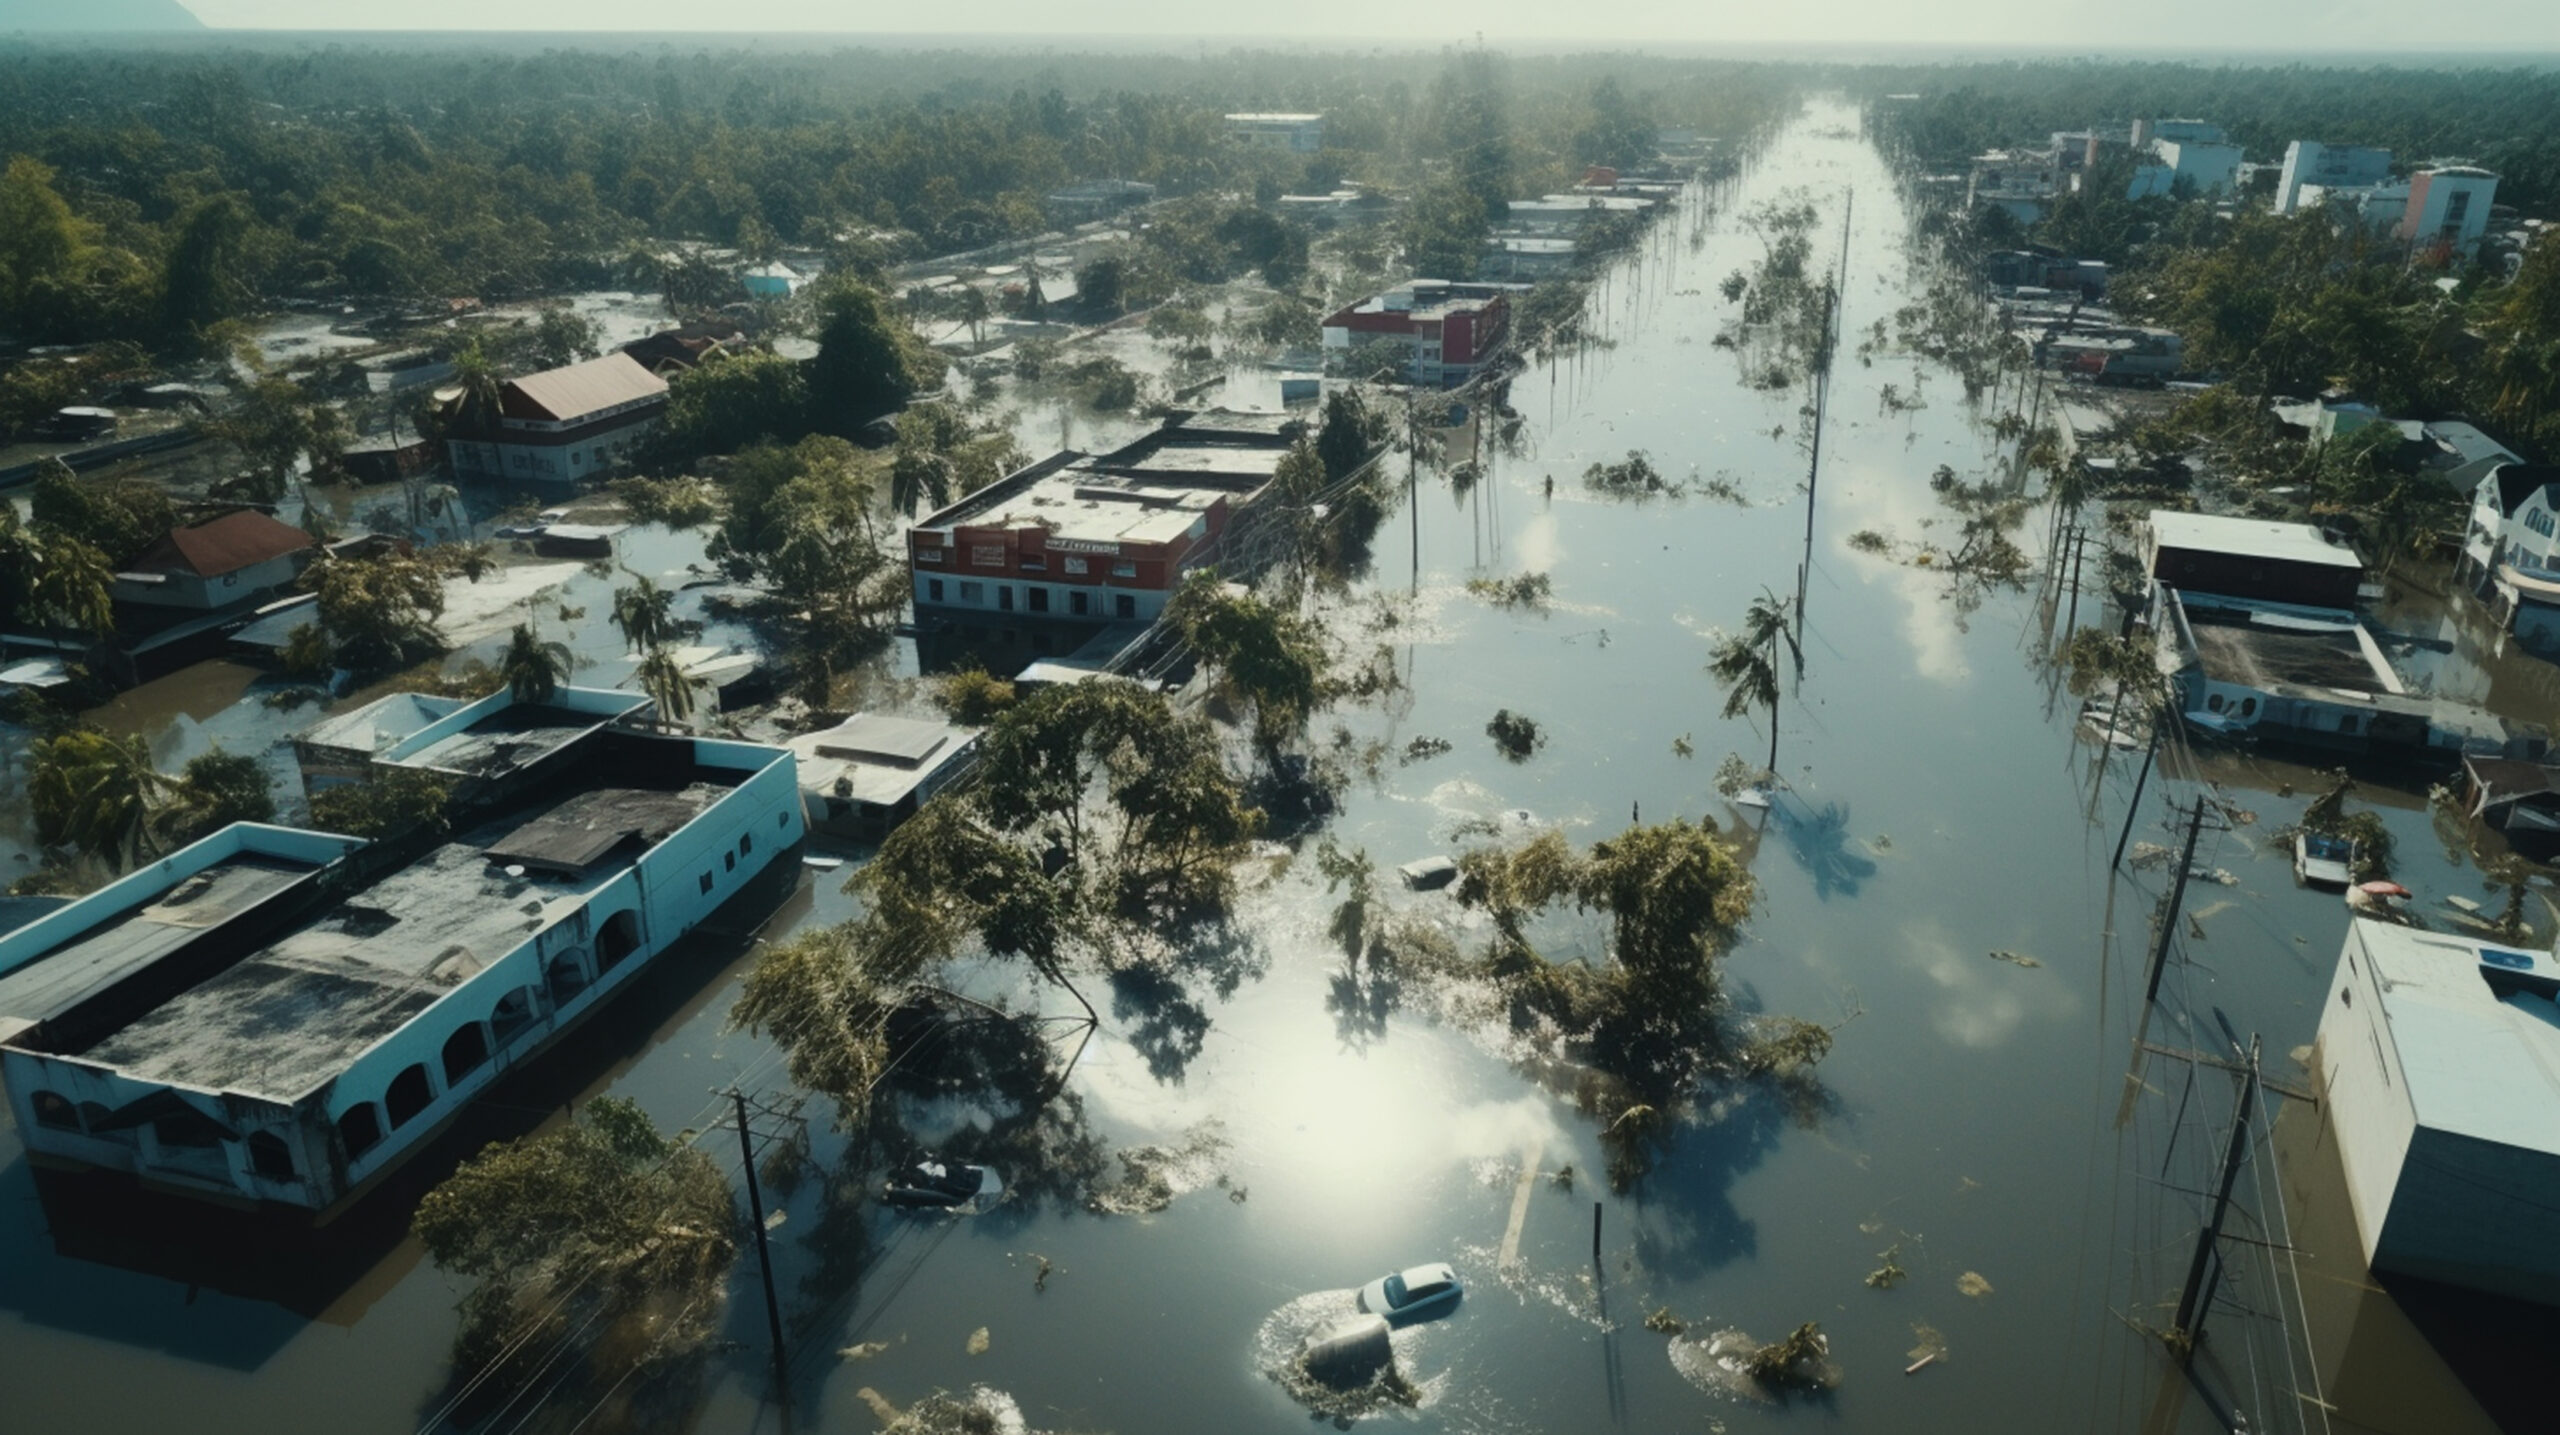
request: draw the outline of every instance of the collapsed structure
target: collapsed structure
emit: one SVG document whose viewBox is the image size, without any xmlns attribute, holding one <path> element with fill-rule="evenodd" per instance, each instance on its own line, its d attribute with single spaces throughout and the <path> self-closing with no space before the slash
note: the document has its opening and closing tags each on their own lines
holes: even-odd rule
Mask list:
<svg viewBox="0 0 2560 1435">
<path fill-rule="evenodd" d="M 676 941 L 733 905 L 748 913 L 781 895 L 768 873 L 794 876 L 805 827 L 792 754 L 776 747 L 659 734 L 635 723 L 648 709 L 627 694 L 570 687 L 535 705 L 502 693 L 443 714 L 408 706 L 390 720 L 334 724 L 309 750 L 334 782 L 356 756 L 372 778 L 391 768 L 433 774 L 451 785 L 444 825 L 379 841 L 237 823 L 0 938 L 0 1070 L 20 1133 L 38 1159 L 130 1173 L 152 1185 L 199 1197 L 331 1210 L 371 1187 L 509 1069 L 533 1058 L 587 1018 Z"/>
</svg>

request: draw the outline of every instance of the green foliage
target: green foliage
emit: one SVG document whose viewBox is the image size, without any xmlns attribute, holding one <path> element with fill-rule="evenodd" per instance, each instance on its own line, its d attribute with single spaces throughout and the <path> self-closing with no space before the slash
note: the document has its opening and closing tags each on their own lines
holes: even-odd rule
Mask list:
<svg viewBox="0 0 2560 1435">
<path fill-rule="evenodd" d="M 217 747 L 188 761 L 172 789 L 168 806 L 154 816 L 169 846 L 182 846 L 236 822 L 266 823 L 274 820 L 276 813 L 271 780 L 263 764 L 254 757 L 229 753 Z"/>
<path fill-rule="evenodd" d="M 375 769 L 364 781 L 327 786 L 310 796 L 310 818 L 316 828 L 369 840 L 398 835 L 415 830 L 443 831 L 451 783 L 442 775 L 421 769 L 395 766 Z"/>
<path fill-rule="evenodd" d="M 634 677 L 654 705 L 659 722 L 677 728 L 689 728 L 696 708 L 697 695 L 705 686 L 704 682 L 688 673 L 674 649 L 661 645 L 651 645 L 635 667 Z"/>
<path fill-rule="evenodd" d="M 366 558 L 325 558 L 304 574 L 303 585 L 317 595 L 318 624 L 327 637 L 330 661 L 350 670 L 363 673 L 390 671 L 443 651 L 446 644 L 436 622 L 443 613 L 445 577 L 435 564 L 423 558 L 392 553 Z"/>
<path fill-rule="evenodd" d="M 973 665 L 934 680 L 931 691 L 933 701 L 954 723 L 974 727 L 986 726 L 1012 708 L 1018 700 L 1017 690 L 1011 682 L 992 676 L 982 667 Z"/>
<path fill-rule="evenodd" d="M 671 385 L 663 440 L 670 453 L 687 458 L 735 451 L 760 442 L 792 442 L 811 431 L 812 391 L 801 364 L 766 350 L 719 355 L 679 375 Z"/>
<path fill-rule="evenodd" d="M 912 395 L 939 382 L 945 365 L 879 292 L 850 278 L 831 281 L 815 297 L 820 352 L 806 369 L 812 426 L 821 432 L 849 436 L 872 419 L 898 410 Z"/>
<path fill-rule="evenodd" d="M 140 736 L 120 738 L 92 729 L 77 729 L 30 743 L 26 793 L 38 840 L 48 847 L 63 846 L 125 868 L 158 849 L 150 822 L 159 797 L 168 783 L 157 772 Z"/>
<path fill-rule="evenodd" d="M 547 704 L 573 672 L 574 658 L 565 643 L 542 639 L 529 624 L 518 624 L 511 632 L 509 644 L 498 660 L 497 671 L 516 702 L 527 704 Z"/>
<path fill-rule="evenodd" d="M 1499 710 L 1488 722 L 1485 730 L 1501 754 L 1514 763 L 1526 762 L 1546 741 L 1543 731 L 1533 719 L 1505 708 Z"/>
<path fill-rule="evenodd" d="M 1552 592 L 1552 580 L 1546 573 L 1517 574 L 1507 579 L 1470 579 L 1466 586 L 1470 593 L 1502 607 L 1544 607 Z"/>
<path fill-rule="evenodd" d="M 1328 481 L 1345 478 L 1370 461 L 1385 446 L 1391 431 L 1391 418 L 1368 404 L 1360 389 L 1346 386 L 1334 389 L 1325 399 L 1323 418 L 1314 443 Z"/>
<path fill-rule="evenodd" d="M 178 525 L 177 512 L 165 489 L 154 483 L 113 473 L 83 478 L 56 462 L 41 470 L 30 490 L 30 522 L 42 537 L 74 539 L 99 551 L 113 564 L 132 560 Z"/>
<path fill-rule="evenodd" d="M 533 352 L 544 369 L 560 368 L 599 356 L 603 330 L 596 321 L 563 305 L 545 306 L 534 326 Z"/>
<path fill-rule="evenodd" d="M 611 620 L 623 636 L 630 651 L 637 652 L 662 646 L 678 636 L 679 628 L 673 613 L 674 593 L 661 587 L 647 576 L 626 568 L 633 580 L 632 584 L 618 587 L 612 593 Z"/>
<path fill-rule="evenodd" d="M 1676 482 L 1666 479 L 1651 462 L 1648 454 L 1640 450 L 1630 450 L 1624 462 L 1606 463 L 1596 462 L 1587 467 L 1582 477 L 1585 487 L 1595 492 L 1621 497 L 1661 495 L 1677 495 L 1681 488 Z"/>
<path fill-rule="evenodd" d="M 743 576 L 763 578 L 785 601 L 810 613 L 813 625 L 877 624 L 895 612 L 904 599 L 903 569 L 883 553 L 875 490 L 861 455 L 845 440 L 817 435 L 789 448 L 760 446 L 737 455 L 725 474 L 729 513 L 709 545 L 710 554 Z"/>
<path fill-rule="evenodd" d="M 1168 602 L 1164 619 L 1197 654 L 1216 669 L 1221 690 L 1254 708 L 1254 743 L 1273 762 L 1288 745 L 1302 738 L 1312 714 L 1331 696 L 1334 678 L 1321 634 L 1309 620 L 1269 604 L 1249 592 L 1231 592 L 1213 569 L 1192 572 Z"/>
<path fill-rule="evenodd" d="M 616 481 L 610 490 L 634 520 L 644 523 L 658 523 L 679 531 L 702 527 L 720 515 L 718 491 L 699 478 L 684 476 L 662 480 L 628 478 Z"/>
<path fill-rule="evenodd" d="M 1399 241 L 1406 265 L 1416 276 L 1458 281 L 1474 278 L 1492 227 L 1487 199 L 1463 178 L 1452 175 L 1420 191 L 1411 199 L 1399 223 Z"/>
</svg>

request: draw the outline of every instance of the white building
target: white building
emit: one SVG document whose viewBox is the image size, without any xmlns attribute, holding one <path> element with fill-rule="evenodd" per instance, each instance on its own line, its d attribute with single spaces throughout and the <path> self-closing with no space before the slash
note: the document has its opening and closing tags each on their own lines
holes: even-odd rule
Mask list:
<svg viewBox="0 0 2560 1435">
<path fill-rule="evenodd" d="M 2151 162 L 2138 165 L 2127 191 L 2127 199 L 2188 194 L 2199 196 L 2227 195 L 2236 191 L 2242 154 L 2241 148 L 2214 140 L 2161 138 L 2152 141 Z"/>
<path fill-rule="evenodd" d="M 122 603 L 206 612 L 254 603 L 293 583 L 316 548 L 307 533 L 260 512 L 248 509 L 173 531 L 114 575 L 112 596 Z"/>
<path fill-rule="evenodd" d="M 1318 113 L 1292 113 L 1257 112 L 1227 114 L 1224 118 L 1228 135 L 1249 146 L 1305 154 L 1319 152 L 1324 146 L 1325 115 Z"/>
<path fill-rule="evenodd" d="M 534 707 L 501 693 L 427 724 L 376 755 L 376 767 L 423 768 L 478 782 L 448 805 L 451 833 L 422 852 L 389 862 L 354 838 L 238 823 L 0 938 L 0 1067 L 19 1133 L 33 1153 L 209 1198 L 333 1211 L 364 1192 L 452 1121 L 468 1103 L 586 1019 L 672 943 L 726 911 L 755 919 L 795 881 L 805 828 L 792 754 L 776 747 L 662 735 L 619 723 L 631 695 L 571 688 Z"/>
<path fill-rule="evenodd" d="M 2370 1268 L 2548 1304 L 2560 1303 L 2560 1078 L 2560 967 L 2549 954 L 2359 919 L 2351 924 L 2322 1013 L 2315 1052 L 2327 1121 L 2336 1135 L 2357 1230 Z"/>
<path fill-rule="evenodd" d="M 2320 190 L 2354 189 L 2382 185 L 2390 178 L 2391 151 L 2383 148 L 2331 145 L 2315 141 L 2296 140 L 2288 145 L 2274 202 L 2274 212 L 2287 215 L 2307 206 L 2302 190 L 2308 185 Z"/>
<path fill-rule="evenodd" d="M 2470 165 L 2441 165 L 2418 170 L 2410 177 L 2407 206 L 2395 233 L 2415 248 L 2440 250 L 2466 257 L 2475 253 L 2488 224 L 2498 179 L 2495 173 Z"/>
<path fill-rule="evenodd" d="M 813 833 L 854 840 L 876 840 L 917 811 L 922 804 L 969 769 L 977 755 L 979 731 L 947 723 L 860 712 L 834 728 L 790 738 L 786 743 L 796 758 L 807 822 Z"/>
<path fill-rule="evenodd" d="M 529 483 L 568 484 L 603 475 L 625 460 L 655 429 L 668 405 L 668 383 L 627 354 L 618 352 L 597 359 L 508 381 L 502 388 L 499 412 L 475 430 L 458 433 L 447 442 L 456 475 Z"/>
</svg>

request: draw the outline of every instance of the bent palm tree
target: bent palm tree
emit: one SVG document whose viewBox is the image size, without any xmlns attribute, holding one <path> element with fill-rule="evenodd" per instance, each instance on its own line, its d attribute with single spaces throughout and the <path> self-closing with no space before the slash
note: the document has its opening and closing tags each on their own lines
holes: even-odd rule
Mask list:
<svg viewBox="0 0 2560 1435">
<path fill-rule="evenodd" d="M 611 620 L 624 636 L 629 650 L 639 653 L 660 647 L 676 635 L 677 629 L 672 612 L 672 594 L 644 575 L 626 569 L 635 580 L 633 585 L 615 589 L 612 598 Z"/>
<path fill-rule="evenodd" d="M 564 643 L 542 640 L 530 625 L 519 624 L 513 631 L 508 648 L 499 661 L 496 669 L 517 701 L 528 704 L 547 703 L 571 674 L 575 660 Z"/>
<path fill-rule="evenodd" d="M 672 648 L 661 645 L 652 647 L 637 665 L 634 674 L 641 689 L 654 703 L 660 722 L 669 726 L 690 729 L 697 691 L 708 685 L 686 671 Z"/>
<path fill-rule="evenodd" d="M 113 567 L 109 559 L 96 548 L 80 539 L 59 537 L 40 541 L 37 565 L 30 581 L 27 603 L 33 614 L 64 633 L 101 638 L 114 630 L 112 602 Z"/>
<path fill-rule="evenodd" d="M 170 784 L 155 768 L 140 737 L 120 738 L 98 731 L 75 731 L 31 744 L 28 800 L 40 840 L 48 845 L 64 844 L 129 868 L 147 852 L 157 851 L 151 831 L 155 800 Z"/>
<path fill-rule="evenodd" d="M 1778 651 L 1782 643 L 1801 671 L 1801 652 L 1791 626 L 1790 602 L 1766 590 L 1748 607 L 1741 632 L 1718 642 L 1708 670 L 1728 687 L 1722 715 L 1728 719 L 1743 716 L 1759 706 L 1769 709 L 1771 725 L 1768 768 L 1774 776 L 1777 766 L 1780 679 Z"/>
</svg>

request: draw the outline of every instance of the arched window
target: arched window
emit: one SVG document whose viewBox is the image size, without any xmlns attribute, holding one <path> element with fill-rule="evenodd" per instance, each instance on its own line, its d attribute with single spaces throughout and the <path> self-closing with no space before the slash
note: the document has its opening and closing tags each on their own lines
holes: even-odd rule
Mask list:
<svg viewBox="0 0 2560 1435">
<path fill-rule="evenodd" d="M 546 979 L 554 1010 L 564 1008 L 590 985 L 590 978 L 585 967 L 582 952 L 573 948 L 562 953 L 550 963 Z"/>
<path fill-rule="evenodd" d="M 111 1115 L 108 1108 L 97 1102 L 83 1102 L 78 1105 L 77 1112 L 80 1123 L 92 1136 L 130 1146 L 138 1144 L 138 1137 L 132 1128 L 102 1129 L 102 1124 Z"/>
<path fill-rule="evenodd" d="M 485 1033 L 479 1022 L 469 1022 L 458 1028 L 449 1036 L 442 1049 L 442 1065 L 448 1088 L 483 1064 L 489 1056 L 489 1044 Z"/>
<path fill-rule="evenodd" d="M 536 990 L 531 986 L 516 988 L 501 999 L 493 1009 L 489 1021 L 494 1045 L 502 1049 L 510 1043 L 516 1034 L 530 1025 L 535 1017 Z"/>
<path fill-rule="evenodd" d="M 278 1181 L 293 1181 L 299 1178 L 290 1151 L 283 1139 L 271 1131 L 258 1131 L 247 1137 L 246 1148 L 252 1172 L 261 1178 Z"/>
<path fill-rule="evenodd" d="M 2241 717 L 2254 717 L 2258 707 L 2258 701 L 2254 696 L 2242 700 L 2239 711 Z"/>
<path fill-rule="evenodd" d="M 432 1103 L 434 1095 L 424 1064 L 412 1064 L 394 1077 L 386 1091 L 384 1102 L 391 1126 L 395 1129 L 405 1124 Z"/>
<path fill-rule="evenodd" d="M 339 1117 L 337 1124 L 342 1143 L 350 1160 L 360 1157 L 381 1141 L 383 1133 L 379 1113 L 372 1103 L 363 1103 L 350 1108 Z"/>
<path fill-rule="evenodd" d="M 630 909 L 622 909 L 609 916 L 597 933 L 595 947 L 600 970 L 609 971 L 637 949 L 639 942 L 636 913 Z"/>
<path fill-rule="evenodd" d="M 52 1129 L 76 1131 L 82 1129 L 78 1111 L 69 1100 L 52 1091 L 40 1090 L 33 1094 L 31 1104 L 37 1124 Z"/>
<path fill-rule="evenodd" d="M 2208 694 L 2207 705 L 2209 712 L 2218 713 L 2224 711 L 2225 701 L 2221 694 Z"/>
</svg>

